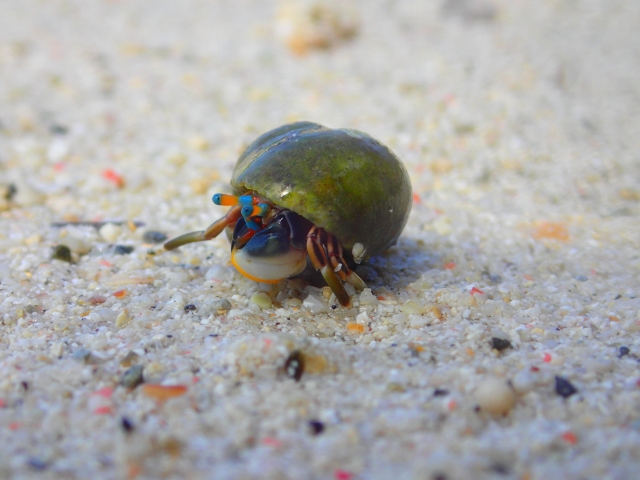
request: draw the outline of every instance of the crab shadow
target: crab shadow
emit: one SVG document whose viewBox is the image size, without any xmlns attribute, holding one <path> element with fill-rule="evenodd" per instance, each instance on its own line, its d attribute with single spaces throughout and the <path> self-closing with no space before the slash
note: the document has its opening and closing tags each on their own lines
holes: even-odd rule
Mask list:
<svg viewBox="0 0 640 480">
<path fill-rule="evenodd" d="M 429 244 L 420 239 L 402 237 L 397 244 L 379 255 L 375 256 L 356 268 L 356 272 L 362 277 L 369 287 L 384 287 L 394 290 L 401 290 L 416 281 L 427 271 L 439 267 L 442 262 L 442 255 L 430 249 Z"/>
</svg>

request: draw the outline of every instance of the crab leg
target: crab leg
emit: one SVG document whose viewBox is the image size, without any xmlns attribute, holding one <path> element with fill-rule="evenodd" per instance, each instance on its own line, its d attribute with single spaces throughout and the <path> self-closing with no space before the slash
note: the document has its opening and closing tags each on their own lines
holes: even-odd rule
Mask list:
<svg viewBox="0 0 640 480">
<path fill-rule="evenodd" d="M 319 270 L 330 288 L 342 306 L 350 306 L 350 298 L 343 285 L 341 278 L 337 275 L 328 258 L 326 250 L 329 240 L 332 236 L 322 229 L 314 226 L 309 232 L 307 236 L 307 253 L 310 260 L 316 270 Z"/>
<path fill-rule="evenodd" d="M 235 224 L 237 220 L 241 217 L 241 206 L 237 206 L 230 209 L 225 216 L 219 219 L 208 227 L 207 230 L 190 232 L 177 237 L 170 240 L 164 244 L 165 250 L 172 250 L 190 243 L 205 241 L 210 240 L 216 237 L 228 226 Z"/>
<path fill-rule="evenodd" d="M 357 290 L 361 291 L 367 286 L 364 282 L 354 271 L 349 269 L 348 265 L 343 256 L 343 249 L 342 245 L 334 236 L 327 234 L 327 240 L 326 249 L 329 259 L 334 270 L 339 275 L 342 280 L 347 282 L 356 288 Z"/>
</svg>

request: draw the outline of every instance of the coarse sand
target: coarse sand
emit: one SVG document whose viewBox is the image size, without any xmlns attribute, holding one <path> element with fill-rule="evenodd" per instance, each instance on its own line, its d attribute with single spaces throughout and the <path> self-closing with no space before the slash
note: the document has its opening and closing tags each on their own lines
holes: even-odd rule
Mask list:
<svg viewBox="0 0 640 480">
<path fill-rule="evenodd" d="M 640 2 L 615 0 L 531 0 L 189 1 L 0 0 L 0 478 L 137 479 L 174 478 L 249 479 L 637 479 L 640 458 Z M 212 193 L 227 192 L 236 157 L 258 134 L 299 119 L 362 130 L 388 145 L 405 163 L 413 185 L 412 213 L 397 246 L 357 268 L 369 288 L 352 294 L 350 308 L 337 307 L 329 292 L 293 278 L 270 286 L 243 278 L 229 263 L 229 241 L 223 237 L 164 253 L 163 239 L 205 227 L 225 213 L 211 202 Z"/>
</svg>

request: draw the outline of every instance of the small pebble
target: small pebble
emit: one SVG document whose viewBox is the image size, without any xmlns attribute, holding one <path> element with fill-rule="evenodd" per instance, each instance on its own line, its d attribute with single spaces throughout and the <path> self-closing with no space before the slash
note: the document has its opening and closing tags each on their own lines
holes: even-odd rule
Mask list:
<svg viewBox="0 0 640 480">
<path fill-rule="evenodd" d="M 476 400 L 482 411 L 496 415 L 503 415 L 509 413 L 511 409 L 515 406 L 516 400 L 516 396 L 513 389 L 504 379 L 495 377 L 488 377 L 478 387 L 475 393 Z"/>
<path fill-rule="evenodd" d="M 289 356 L 286 361 L 284 366 L 286 375 L 296 381 L 300 380 L 304 371 L 304 359 L 302 353 L 298 350 L 294 350 Z"/>
<path fill-rule="evenodd" d="M 258 292 L 253 294 L 250 298 L 250 302 L 255 304 L 262 309 L 267 309 L 272 307 L 272 299 L 266 293 L 262 292 Z"/>
<path fill-rule="evenodd" d="M 69 247 L 65 245 L 58 245 L 55 246 L 52 254 L 52 258 L 70 263 L 72 260 L 71 255 L 71 251 Z"/>
<path fill-rule="evenodd" d="M 105 223 L 99 230 L 99 234 L 102 238 L 108 242 L 115 242 L 120 234 L 122 229 L 120 226 L 112 223 Z"/>
<path fill-rule="evenodd" d="M 229 311 L 232 307 L 232 305 L 228 299 L 224 298 L 223 298 L 213 303 L 213 309 L 217 311 Z"/>
<path fill-rule="evenodd" d="M 401 306 L 401 311 L 408 314 L 422 314 L 426 312 L 425 305 L 420 304 L 413 300 L 409 300 Z"/>
<path fill-rule="evenodd" d="M 43 460 L 38 458 L 32 457 L 27 460 L 27 465 L 33 469 L 35 470 L 42 471 L 47 469 L 48 467 L 48 463 Z"/>
<path fill-rule="evenodd" d="M 114 249 L 114 253 L 118 255 L 124 255 L 129 254 L 134 251 L 134 247 L 133 246 L 123 245 L 116 245 Z"/>
<path fill-rule="evenodd" d="M 65 126 L 57 124 L 54 124 L 50 126 L 49 130 L 51 134 L 56 135 L 66 135 L 68 132 L 68 128 Z"/>
<path fill-rule="evenodd" d="M 498 351 L 502 351 L 508 348 L 511 348 L 511 342 L 508 340 L 503 338 L 493 337 L 491 341 L 491 348 L 494 349 Z"/>
<path fill-rule="evenodd" d="M 167 240 L 167 235 L 163 233 L 158 231 L 149 230 L 145 231 L 142 238 L 145 243 L 158 244 L 163 242 Z"/>
<path fill-rule="evenodd" d="M 124 416 L 123 416 L 121 420 L 121 425 L 123 429 L 126 433 L 131 433 L 133 432 L 135 428 L 132 422 L 128 417 Z"/>
<path fill-rule="evenodd" d="M 129 316 L 128 311 L 127 309 L 123 309 L 117 316 L 115 322 L 116 329 L 117 328 L 122 328 L 126 326 L 130 323 L 132 318 Z"/>
<path fill-rule="evenodd" d="M 619 358 L 621 358 L 624 356 L 629 354 L 630 353 L 630 349 L 629 348 L 625 346 L 621 346 L 619 350 Z"/>
<path fill-rule="evenodd" d="M 320 421 L 316 420 L 309 420 L 308 425 L 310 430 L 313 435 L 317 435 L 321 434 L 324 430 L 325 429 L 325 425 Z"/>
<path fill-rule="evenodd" d="M 195 311 L 198 308 L 193 304 L 188 304 L 183 307 L 184 312 L 186 313 Z"/>
<path fill-rule="evenodd" d="M 88 363 L 91 356 L 91 351 L 86 349 L 81 348 L 72 353 L 72 358 L 75 360 L 83 362 Z"/>
<path fill-rule="evenodd" d="M 83 240 L 73 237 L 65 237 L 65 243 L 70 249 L 74 253 L 78 255 L 86 255 L 91 249 L 91 245 Z"/>
<path fill-rule="evenodd" d="M 555 376 L 555 389 L 556 393 L 564 398 L 567 398 L 574 394 L 578 391 L 568 380 L 564 378 L 559 376 Z"/>
<path fill-rule="evenodd" d="M 140 365 L 134 365 L 123 373 L 120 379 L 119 384 L 129 389 L 133 389 L 144 382 L 143 373 L 144 366 Z"/>
<path fill-rule="evenodd" d="M 139 357 L 139 355 L 132 350 L 131 349 L 120 362 L 120 365 L 124 367 L 130 367 Z"/>
<path fill-rule="evenodd" d="M 443 389 L 435 389 L 433 395 L 436 397 L 446 396 L 450 394 L 449 390 Z"/>
</svg>

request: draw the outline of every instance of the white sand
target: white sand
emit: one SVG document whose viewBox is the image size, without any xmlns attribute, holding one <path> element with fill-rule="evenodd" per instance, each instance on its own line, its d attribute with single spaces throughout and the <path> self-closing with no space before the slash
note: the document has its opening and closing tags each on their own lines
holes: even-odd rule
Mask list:
<svg viewBox="0 0 640 480">
<path fill-rule="evenodd" d="M 297 57 L 274 32 L 293 17 L 276 20 L 274 3 L 259 1 L 4 1 L 0 3 L 0 211 L 0 478 L 173 478 L 464 479 L 635 478 L 640 467 L 640 65 L 640 3 L 636 1 L 407 1 L 363 1 L 355 4 L 360 25 L 353 39 Z M 237 154 L 260 132 L 300 119 L 363 130 L 389 145 L 407 164 L 417 198 L 400 244 L 362 269 L 372 290 L 353 297 L 353 309 L 331 309 L 320 291 L 294 280 L 272 288 L 244 279 L 228 265 L 229 247 L 225 237 L 153 257 L 141 236 L 147 229 L 174 235 L 206 226 L 223 213 L 209 201 L 214 192 L 225 191 Z M 145 384 L 183 385 L 170 391 L 181 394 L 161 404 L 143 384 L 132 391 L 117 384 L 129 365 L 143 365 Z M 284 374 L 285 361 L 293 350 L 301 350 L 307 367 L 298 383 Z M 119 227 L 51 226 L 54 221 L 124 221 Z M 54 245 L 69 245 L 75 262 L 51 260 Z M 569 381 L 578 391 L 565 399 L 556 392 L 556 375 Z M 263 310 L 248 299 L 264 290 L 274 304 Z M 493 337 L 512 343 L 501 353 L 491 348 Z M 135 247 L 131 253 L 117 254 L 115 244 Z M 5 201 L 9 183 L 18 189 L 11 202 Z"/>
</svg>

